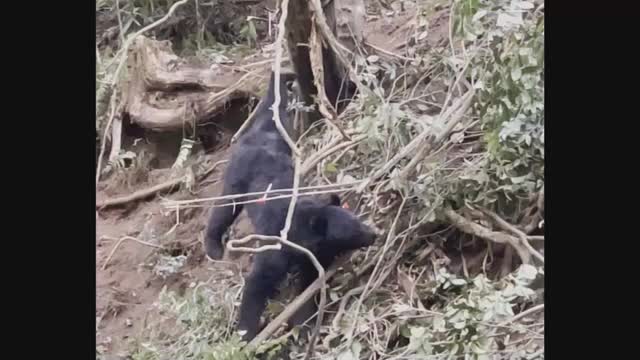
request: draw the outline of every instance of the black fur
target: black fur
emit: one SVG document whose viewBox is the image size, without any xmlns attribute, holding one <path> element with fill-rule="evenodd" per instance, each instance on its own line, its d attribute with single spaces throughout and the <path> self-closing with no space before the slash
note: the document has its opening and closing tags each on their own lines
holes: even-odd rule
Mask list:
<svg viewBox="0 0 640 360">
<path fill-rule="evenodd" d="M 357 88 L 355 84 L 348 79 L 348 77 L 341 78 L 339 75 L 338 66 L 336 62 L 335 55 L 323 45 L 322 49 L 324 73 L 324 79 L 325 93 L 329 101 L 336 109 L 338 113 L 341 113 L 355 95 Z"/>
<path fill-rule="evenodd" d="M 271 183 L 271 190 L 291 188 L 293 184 L 293 168 L 290 148 L 280 135 L 272 119 L 273 113 L 270 108 L 274 98 L 274 78 L 272 74 L 268 91 L 259 108 L 252 126 L 240 137 L 234 148 L 224 178 L 223 195 L 265 191 Z M 372 245 L 376 234 L 350 211 L 340 207 L 340 198 L 335 194 L 328 199 L 300 198 L 296 205 L 288 238 L 312 251 L 325 268 L 329 266 L 335 257 L 342 252 Z M 247 278 L 240 309 L 238 329 L 246 332 L 242 338 L 248 342 L 257 335 L 260 317 L 265 308 L 267 299 L 273 296 L 279 284 L 291 270 L 298 269 L 301 276 L 301 289 L 307 288 L 317 277 L 317 272 L 306 256 L 289 247 L 278 251 L 268 251 L 256 255 L 252 271 Z M 264 202 L 213 208 L 206 233 L 205 246 L 208 257 L 215 259 L 222 258 L 224 250 L 221 238 L 245 206 L 256 233 L 264 235 L 278 235 L 284 225 L 289 203 L 288 197 Z M 292 75 L 281 78 L 280 95 L 280 117 L 286 129 L 291 130 L 291 124 L 286 113 L 287 95 L 285 81 L 290 80 Z M 315 302 L 309 301 L 290 321 L 290 325 L 297 325 L 308 319 L 315 311 Z"/>
</svg>

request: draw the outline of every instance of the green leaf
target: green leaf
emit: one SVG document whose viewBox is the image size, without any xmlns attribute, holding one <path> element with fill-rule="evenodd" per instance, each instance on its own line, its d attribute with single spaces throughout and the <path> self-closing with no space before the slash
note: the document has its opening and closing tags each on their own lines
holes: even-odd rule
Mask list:
<svg viewBox="0 0 640 360">
<path fill-rule="evenodd" d="M 530 281 L 535 279 L 538 273 L 537 269 L 533 266 L 528 264 L 523 264 L 518 270 L 517 274 L 517 278 Z"/>
<path fill-rule="evenodd" d="M 426 331 L 426 328 L 424 327 L 411 327 L 411 336 L 416 338 L 423 337 Z"/>
<path fill-rule="evenodd" d="M 528 1 L 513 1 L 512 4 L 515 7 L 524 10 L 529 10 L 534 8 L 534 4 Z"/>
<path fill-rule="evenodd" d="M 370 55 L 372 56 L 367 57 L 367 61 L 371 63 L 375 63 L 378 62 L 379 58 L 379 57 L 375 55 Z"/>
<path fill-rule="evenodd" d="M 530 175 L 526 175 L 518 177 L 513 177 L 511 178 L 511 182 L 514 184 L 520 184 L 526 180 L 529 176 Z"/>
<path fill-rule="evenodd" d="M 351 348 L 352 352 L 356 359 L 359 359 L 362 348 L 362 346 L 359 341 L 356 340 L 352 343 Z"/>
<path fill-rule="evenodd" d="M 487 14 L 487 11 L 485 10 L 480 10 L 472 17 L 472 21 L 475 22 L 476 22 L 482 18 Z"/>
<path fill-rule="evenodd" d="M 466 325 L 466 321 L 458 321 L 460 322 L 456 322 L 453 324 L 454 328 L 459 330 L 464 328 Z"/>
<path fill-rule="evenodd" d="M 511 70 L 511 77 L 514 81 L 518 81 L 521 78 L 522 74 L 522 69 L 518 67 Z"/>
<path fill-rule="evenodd" d="M 353 354 L 350 349 L 346 349 L 346 350 L 342 352 L 337 356 L 337 360 L 359 360 Z"/>
<path fill-rule="evenodd" d="M 403 337 L 408 339 L 409 338 L 411 337 L 411 327 L 407 326 L 408 325 L 403 325 L 400 329 L 400 333 Z"/>
<path fill-rule="evenodd" d="M 433 347 L 429 342 L 425 341 L 422 345 L 422 352 L 420 352 L 424 355 L 433 355 Z"/>
<path fill-rule="evenodd" d="M 338 171 L 336 164 L 332 162 L 325 164 L 325 172 L 332 173 L 337 173 Z"/>
<path fill-rule="evenodd" d="M 438 316 L 434 318 L 433 323 L 433 330 L 437 332 L 444 332 L 446 329 L 446 321 L 442 316 Z"/>
<path fill-rule="evenodd" d="M 510 29 L 517 26 L 523 25 L 522 16 L 518 13 L 499 13 L 496 25 L 500 28 L 505 29 Z"/>
</svg>

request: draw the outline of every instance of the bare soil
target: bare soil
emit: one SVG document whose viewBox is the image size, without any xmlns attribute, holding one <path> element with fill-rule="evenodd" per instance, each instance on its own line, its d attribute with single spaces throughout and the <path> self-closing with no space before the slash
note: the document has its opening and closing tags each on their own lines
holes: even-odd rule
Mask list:
<svg viewBox="0 0 640 360">
<path fill-rule="evenodd" d="M 182 294 L 191 283 L 206 280 L 217 268 L 230 266 L 223 261 L 215 262 L 208 260 L 203 251 L 201 240 L 210 209 L 203 207 L 180 210 L 180 222 L 170 236 L 159 241 L 147 239 L 149 233 L 159 237 L 170 230 L 176 223 L 176 212 L 170 212 L 162 205 L 163 197 L 157 197 L 148 201 L 139 202 L 128 206 L 99 212 L 96 230 L 96 296 L 97 344 L 104 353 L 124 357 L 129 340 L 137 336 L 148 322 L 152 307 L 163 287 Z M 195 196 L 185 189 L 165 197 L 169 199 L 187 199 L 196 197 L 210 197 L 220 195 L 221 183 L 211 181 L 219 179 L 225 168 L 222 164 L 202 182 L 192 191 L 197 192 Z M 154 255 L 166 251 L 174 255 L 182 254 L 188 257 L 184 265 L 177 273 L 164 279 L 153 272 Z M 129 190 L 121 189 L 123 194 L 153 185 L 165 179 L 169 169 L 150 171 L 147 180 L 136 184 L 134 188 Z M 234 236 L 242 236 L 251 232 L 251 224 L 243 213 L 232 229 Z M 130 236 L 151 243 L 157 242 L 168 249 L 162 250 L 131 240 L 122 240 L 103 271 L 103 266 L 122 236 Z M 98 192 L 97 199 L 115 196 L 117 191 L 107 183 Z M 243 273 L 247 271 L 250 260 L 247 255 L 234 260 Z M 211 156 L 213 162 L 228 158 L 228 148 Z"/>
</svg>

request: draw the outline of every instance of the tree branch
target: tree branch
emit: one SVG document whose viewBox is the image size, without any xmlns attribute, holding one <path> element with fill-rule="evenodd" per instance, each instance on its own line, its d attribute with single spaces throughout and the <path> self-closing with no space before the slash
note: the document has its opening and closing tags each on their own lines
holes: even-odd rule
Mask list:
<svg viewBox="0 0 640 360">
<path fill-rule="evenodd" d="M 522 245 L 532 254 L 539 260 L 544 264 L 544 258 L 536 249 L 532 247 L 528 241 L 527 235 L 523 232 L 500 217 L 499 215 L 492 211 L 484 208 L 480 208 L 480 211 L 486 215 L 494 221 L 497 225 L 503 229 L 512 233 L 518 236 Z"/>
<path fill-rule="evenodd" d="M 460 230 L 466 233 L 471 234 L 486 240 L 498 243 L 511 245 L 517 252 L 523 264 L 530 264 L 530 254 L 528 250 L 519 243 L 518 239 L 510 235 L 500 232 L 493 231 L 471 221 L 460 215 L 448 207 L 444 212 L 445 215 L 450 222 Z"/>
</svg>

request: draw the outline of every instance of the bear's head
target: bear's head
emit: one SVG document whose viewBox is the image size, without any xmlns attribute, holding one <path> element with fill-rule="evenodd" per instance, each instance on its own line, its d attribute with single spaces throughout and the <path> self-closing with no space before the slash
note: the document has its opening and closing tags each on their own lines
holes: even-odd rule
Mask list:
<svg viewBox="0 0 640 360">
<path fill-rule="evenodd" d="M 350 250 L 367 247 L 373 244 L 376 238 L 376 232 L 366 224 L 351 211 L 342 207 L 340 197 L 333 194 L 327 199 L 302 198 L 297 202 L 290 234 L 291 240 L 297 242 L 316 254 L 335 255 Z"/>
</svg>

